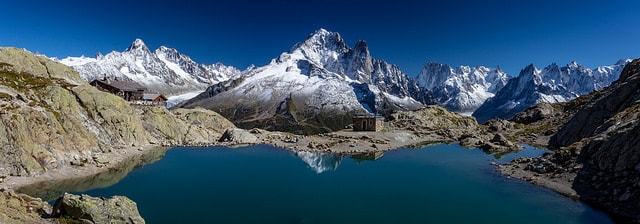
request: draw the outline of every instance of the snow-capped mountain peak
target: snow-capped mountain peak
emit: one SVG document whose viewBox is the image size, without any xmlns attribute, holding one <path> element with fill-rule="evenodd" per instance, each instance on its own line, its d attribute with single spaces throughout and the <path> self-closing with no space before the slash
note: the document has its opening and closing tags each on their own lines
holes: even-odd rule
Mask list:
<svg viewBox="0 0 640 224">
<path fill-rule="evenodd" d="M 121 52 L 114 51 L 106 55 L 98 53 L 95 58 L 83 57 L 68 57 L 59 61 L 77 70 L 84 79 L 88 81 L 101 78 L 105 76 L 138 82 L 147 88 L 150 92 L 161 93 L 169 97 L 194 92 L 202 92 L 209 86 L 228 79 L 235 76 L 239 76 L 241 72 L 234 68 L 217 63 L 212 65 L 205 65 L 196 63 L 187 56 L 182 54 L 175 49 L 162 46 L 152 53 L 141 39 L 136 39 L 125 51 Z"/>
<path fill-rule="evenodd" d="M 423 95 L 413 81 L 396 66 L 371 57 L 366 42 L 360 40 L 353 49 L 346 45 L 340 34 L 320 29 L 309 35 L 307 39 L 297 44 L 287 52 L 282 53 L 267 65 L 245 71 L 241 78 L 210 87 L 205 93 L 186 103 L 185 107 L 198 106 L 215 109 L 228 118 L 242 124 L 243 127 L 254 127 L 269 128 L 278 130 L 296 128 L 290 131 L 310 133 L 341 129 L 351 123 L 351 117 L 355 114 L 384 114 L 394 110 L 416 109 L 424 105 L 412 98 L 414 92 Z M 281 122 L 273 123 L 274 118 Z"/>
<path fill-rule="evenodd" d="M 573 61 L 571 62 L 567 65 L 568 68 L 572 68 L 574 69 L 582 67 L 584 67 L 576 62 L 578 61 Z"/>
<path fill-rule="evenodd" d="M 146 45 L 141 39 L 137 38 L 132 43 L 125 51 L 129 51 L 142 50 L 149 52 L 150 51 Z"/>
<path fill-rule="evenodd" d="M 304 46 L 315 46 L 319 48 L 323 48 L 323 49 L 340 51 L 342 50 L 349 49 L 347 45 L 340 34 L 336 32 L 331 32 L 324 29 L 320 29 L 309 35 L 309 37 L 301 44 Z"/>
<path fill-rule="evenodd" d="M 350 49 L 338 32 L 331 32 L 324 29 L 320 29 L 309 35 L 309 37 L 305 41 L 297 44 L 288 52 L 293 53 L 298 50 L 309 59 L 315 62 L 322 64 L 326 62 L 320 59 L 328 59 L 327 57 L 337 58 L 338 55 L 344 53 Z"/>
</svg>

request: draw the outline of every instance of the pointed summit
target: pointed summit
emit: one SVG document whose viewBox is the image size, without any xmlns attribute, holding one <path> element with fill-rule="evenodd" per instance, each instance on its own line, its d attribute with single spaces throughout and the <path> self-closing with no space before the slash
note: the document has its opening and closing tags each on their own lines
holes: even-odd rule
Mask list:
<svg viewBox="0 0 640 224">
<path fill-rule="evenodd" d="M 155 53 L 158 54 L 163 54 L 161 53 L 168 54 L 181 54 L 176 50 L 178 49 L 166 47 L 164 46 L 160 46 L 159 48 L 155 50 Z"/>
<path fill-rule="evenodd" d="M 353 47 L 353 52 L 360 57 L 365 58 L 370 58 L 370 53 L 367 44 L 364 40 L 359 40 L 355 45 L 354 49 Z"/>
<path fill-rule="evenodd" d="M 309 50 L 318 52 L 319 51 L 329 50 L 339 52 L 337 53 L 342 53 L 347 52 L 349 48 L 344 41 L 340 34 L 336 32 L 332 32 L 322 28 L 310 34 L 304 42 L 297 44 L 292 48 L 291 53 L 296 49 L 301 48 L 305 50 Z"/>
<path fill-rule="evenodd" d="M 577 68 L 582 66 L 575 61 L 573 61 L 571 62 L 567 65 L 567 67 L 572 68 Z"/>
<path fill-rule="evenodd" d="M 362 40 L 360 40 L 356 42 L 354 49 L 359 50 L 368 50 L 368 47 L 366 41 Z"/>
<path fill-rule="evenodd" d="M 310 36 L 323 35 L 330 35 L 334 33 L 335 32 L 331 32 L 323 28 L 321 28 L 313 32 Z"/>
<path fill-rule="evenodd" d="M 535 74 L 536 69 L 537 70 L 536 66 L 532 63 L 522 69 L 519 75 L 520 76 L 527 75 L 531 74 L 531 75 Z"/>
<path fill-rule="evenodd" d="M 137 38 L 125 51 L 132 51 L 138 49 L 140 49 L 144 50 L 149 51 L 148 47 L 145 44 L 141 39 Z"/>
</svg>

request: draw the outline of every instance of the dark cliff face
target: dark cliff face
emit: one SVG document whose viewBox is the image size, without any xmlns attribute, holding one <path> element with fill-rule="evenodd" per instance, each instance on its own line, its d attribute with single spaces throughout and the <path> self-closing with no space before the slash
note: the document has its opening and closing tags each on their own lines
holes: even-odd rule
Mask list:
<svg viewBox="0 0 640 224">
<path fill-rule="evenodd" d="M 579 173 L 574 183 L 574 188 L 582 199 L 621 217 L 625 221 L 640 222 L 640 168 L 640 59 L 636 59 L 625 67 L 618 81 L 614 82 L 611 86 L 577 101 L 584 100 L 574 116 L 552 137 L 550 145 L 556 147 L 564 147 L 575 148 L 579 150 L 578 162 L 583 164 L 583 168 Z"/>
</svg>

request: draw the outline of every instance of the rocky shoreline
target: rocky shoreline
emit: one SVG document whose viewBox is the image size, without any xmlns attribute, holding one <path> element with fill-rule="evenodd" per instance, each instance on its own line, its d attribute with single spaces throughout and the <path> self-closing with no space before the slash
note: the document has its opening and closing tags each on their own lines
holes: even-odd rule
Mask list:
<svg viewBox="0 0 640 224">
<path fill-rule="evenodd" d="M 371 152 L 381 152 L 403 148 L 418 147 L 431 144 L 456 142 L 454 138 L 448 138 L 434 133 L 418 135 L 414 132 L 405 130 L 389 130 L 382 132 L 357 132 L 346 130 L 324 134 L 304 136 L 281 132 L 274 132 L 258 129 L 247 130 L 231 128 L 235 134 L 231 134 L 225 138 L 224 133 L 220 140 L 205 144 L 201 143 L 194 145 L 179 145 L 184 146 L 206 147 L 211 146 L 226 146 L 230 147 L 257 144 L 266 144 L 293 151 L 299 151 L 333 153 L 350 155 Z M 555 153 L 549 153 L 542 157 L 536 158 L 519 158 L 505 164 L 495 164 L 498 171 L 505 176 L 520 179 L 552 190 L 570 198 L 579 199 L 578 195 L 572 188 L 572 183 L 580 167 L 573 167 L 569 170 L 557 167 L 551 162 L 549 157 Z M 110 158 L 107 162 L 98 159 L 82 166 L 70 166 L 48 172 L 44 174 L 31 177 L 18 177 L 10 176 L 5 178 L 0 185 L 0 189 L 7 191 L 13 191 L 29 185 L 50 181 L 61 181 L 90 176 L 115 169 L 132 158 L 143 155 L 163 146 L 150 144 L 142 147 L 129 147 L 103 154 L 104 158 Z"/>
<path fill-rule="evenodd" d="M 576 177 L 577 168 L 571 168 L 572 170 L 564 172 L 555 169 L 556 166 L 543 157 L 529 157 L 517 158 L 512 161 L 505 164 L 496 164 L 496 170 L 506 177 L 515 178 L 549 189 L 569 198 L 579 199 L 577 192 L 571 187 Z"/>
<path fill-rule="evenodd" d="M 3 181 L 0 181 L 0 188 L 14 190 L 18 190 L 23 187 L 30 185 L 47 182 L 67 180 L 92 176 L 118 168 L 135 157 L 139 157 L 153 150 L 164 146 L 152 145 L 146 145 L 148 146 L 123 148 L 122 150 L 103 153 L 93 161 L 88 162 L 82 165 L 75 165 L 63 167 L 59 169 L 53 170 L 40 175 L 32 176 L 6 176 Z"/>
</svg>

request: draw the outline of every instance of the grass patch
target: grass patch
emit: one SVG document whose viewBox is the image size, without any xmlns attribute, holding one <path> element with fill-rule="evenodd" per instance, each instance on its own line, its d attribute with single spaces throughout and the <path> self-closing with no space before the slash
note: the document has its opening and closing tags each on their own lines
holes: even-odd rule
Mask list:
<svg viewBox="0 0 640 224">
<path fill-rule="evenodd" d="M 49 78 L 43 77 L 36 77 L 30 74 L 24 73 L 19 73 L 4 71 L 0 71 L 0 85 L 7 86 L 19 91 L 24 92 L 31 90 L 38 90 L 51 85 L 57 84 L 62 80 L 57 80 Z"/>
</svg>

